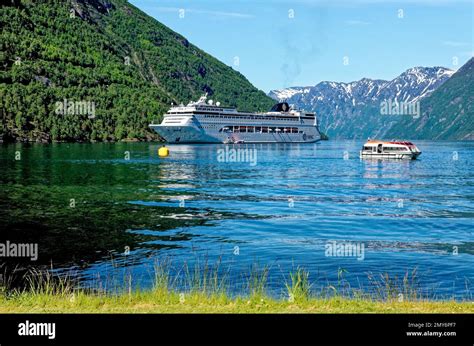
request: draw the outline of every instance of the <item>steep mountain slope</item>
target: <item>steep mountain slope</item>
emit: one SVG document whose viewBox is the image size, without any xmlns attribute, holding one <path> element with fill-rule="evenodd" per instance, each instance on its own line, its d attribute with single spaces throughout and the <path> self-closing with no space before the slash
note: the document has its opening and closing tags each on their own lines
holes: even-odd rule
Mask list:
<svg viewBox="0 0 474 346">
<path fill-rule="evenodd" d="M 321 128 L 332 138 L 353 138 L 384 137 L 389 128 L 404 115 L 381 115 L 381 102 L 391 100 L 401 102 L 416 102 L 430 94 L 450 77 L 455 72 L 442 67 L 415 67 L 406 71 L 392 81 L 365 79 L 349 83 L 322 82 L 313 87 L 296 87 L 280 90 L 271 91 L 268 95 L 275 99 L 283 98 L 301 108 L 315 111 L 320 119 Z"/>
<path fill-rule="evenodd" d="M 415 119 L 411 118 L 404 118 L 394 124 L 392 128 L 388 131 L 387 135 L 394 137 L 401 137 L 427 139 L 443 139 L 474 140 L 474 58 L 472 58 L 464 65 L 447 81 L 429 96 L 425 98 L 421 101 L 421 116 Z"/>
<path fill-rule="evenodd" d="M 274 103 L 271 99 L 251 85 L 245 77 L 193 45 L 184 38 L 145 14 L 124 0 L 48 0 L 44 1 L 10 0 L 0 8 L 0 24 L 2 28 L 0 43 L 0 109 L 2 113 L 2 129 L 0 133 L 0 140 L 84 140 L 117 140 L 129 138 L 150 138 L 152 134 L 147 126 L 152 119 L 158 120 L 171 103 L 186 103 L 206 92 L 215 100 L 229 106 L 235 106 L 243 110 L 266 110 Z M 84 114 L 79 104 L 86 104 L 95 111 Z M 57 103 L 66 105 L 61 113 Z"/>
</svg>

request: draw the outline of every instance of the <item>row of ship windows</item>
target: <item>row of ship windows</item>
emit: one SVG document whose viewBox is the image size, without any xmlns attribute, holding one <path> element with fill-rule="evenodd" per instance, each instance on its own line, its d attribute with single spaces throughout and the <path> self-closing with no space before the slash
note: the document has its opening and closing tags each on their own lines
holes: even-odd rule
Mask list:
<svg viewBox="0 0 474 346">
<path fill-rule="evenodd" d="M 213 111 L 220 112 L 225 111 L 221 108 L 213 108 L 199 107 L 199 110 L 204 111 Z"/>
<path fill-rule="evenodd" d="M 304 132 L 295 127 L 287 128 L 289 127 L 269 127 L 247 126 L 227 126 L 229 127 L 224 127 L 219 130 L 219 132 L 238 133 L 269 133 L 274 132 L 295 133 L 302 133 Z"/>
<path fill-rule="evenodd" d="M 243 119 L 250 120 L 271 120 L 292 121 L 298 121 L 298 117 L 295 116 L 293 120 L 293 118 L 276 117 L 266 116 L 251 116 L 253 117 L 245 116 L 230 116 L 226 115 L 222 116 L 218 115 L 204 115 L 201 117 L 208 118 L 213 118 L 234 119 L 239 119 L 245 120 Z"/>
<path fill-rule="evenodd" d="M 404 147 L 389 147 L 383 146 L 383 150 L 384 152 L 391 151 L 406 151 L 408 150 Z M 375 147 L 369 146 L 365 146 L 364 145 L 363 150 L 370 151 L 374 151 L 374 152 L 379 149 L 378 148 L 374 146 Z"/>
</svg>

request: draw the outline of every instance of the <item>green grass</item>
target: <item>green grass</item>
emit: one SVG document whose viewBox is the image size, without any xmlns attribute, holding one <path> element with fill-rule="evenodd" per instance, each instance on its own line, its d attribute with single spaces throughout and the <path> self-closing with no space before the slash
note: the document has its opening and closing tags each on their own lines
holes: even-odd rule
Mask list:
<svg viewBox="0 0 474 346">
<path fill-rule="evenodd" d="M 369 294 L 361 290 L 350 289 L 344 279 L 344 270 L 338 270 L 338 283 L 316 293 L 312 288 L 307 271 L 299 267 L 289 275 L 285 282 L 286 289 L 279 297 L 269 296 L 266 286 L 269 271 L 268 267 L 252 266 L 246 279 L 246 294 L 230 296 L 227 272 L 222 270 L 220 263 L 211 265 L 206 261 L 189 268 L 186 264 L 182 269 L 182 278 L 171 277 L 169 263 L 156 263 L 154 270 L 154 285 L 150 290 L 132 289 L 132 277 L 126 277 L 122 291 L 116 294 L 105 290 L 101 284 L 88 288 L 78 288 L 69 277 L 58 278 L 47 272 L 31 272 L 27 278 L 27 285 L 22 289 L 0 289 L 0 313 L 474 313 L 474 302 L 449 300 L 435 301 L 422 296 L 414 283 L 415 270 L 399 281 L 384 274 L 378 279 L 370 277 L 375 293 Z"/>
<path fill-rule="evenodd" d="M 199 292 L 187 293 L 183 295 L 176 292 L 164 290 L 153 290 L 120 295 L 104 295 L 88 294 L 83 292 L 66 295 L 22 293 L 8 297 L 0 297 L 0 313 L 474 313 L 474 303 L 449 301 L 438 302 L 428 301 L 409 301 L 405 302 L 391 301 L 376 301 L 365 299 L 351 299 L 340 297 L 335 297 L 326 299 L 316 298 L 310 298 L 303 300 L 274 299 L 263 295 L 254 295 L 246 297 L 229 298 L 226 294 L 206 294 Z"/>
</svg>

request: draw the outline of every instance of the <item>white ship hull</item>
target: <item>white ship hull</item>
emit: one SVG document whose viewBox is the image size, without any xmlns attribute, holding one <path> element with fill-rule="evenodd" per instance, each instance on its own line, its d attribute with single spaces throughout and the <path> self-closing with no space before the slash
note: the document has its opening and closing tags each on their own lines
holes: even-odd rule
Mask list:
<svg viewBox="0 0 474 346">
<path fill-rule="evenodd" d="M 398 154 L 392 153 L 367 153 L 361 152 L 360 155 L 361 158 L 385 159 L 407 159 L 414 160 L 422 153 L 396 153 Z"/>
<path fill-rule="evenodd" d="M 212 131 L 207 131 L 191 126 L 174 126 L 159 124 L 151 124 L 150 127 L 162 137 L 167 143 L 236 143 L 240 142 L 249 143 L 310 143 L 319 141 L 321 138 L 320 134 L 316 127 L 308 128 L 302 133 L 273 132 L 267 133 L 256 132 L 236 133 L 231 133 Z"/>
<path fill-rule="evenodd" d="M 220 107 L 219 103 L 213 104 L 212 100 L 207 104 L 205 95 L 196 102 L 191 102 L 186 106 L 180 106 L 172 107 L 164 116 L 161 124 L 149 124 L 150 128 L 157 132 L 161 137 L 169 143 L 310 143 L 319 141 L 321 137 L 318 127 L 317 119 L 315 114 L 292 109 L 286 102 L 276 103 L 269 112 L 259 113 L 240 112 L 233 108 Z"/>
<path fill-rule="evenodd" d="M 310 143 L 319 141 L 321 137 L 317 124 L 316 114 L 291 109 L 287 103 L 278 103 L 267 113 L 256 113 L 240 112 L 235 109 L 205 103 L 205 96 L 197 102 L 182 106 L 173 107 L 165 114 L 161 124 L 149 124 L 150 128 L 157 132 L 167 143 Z"/>
</svg>

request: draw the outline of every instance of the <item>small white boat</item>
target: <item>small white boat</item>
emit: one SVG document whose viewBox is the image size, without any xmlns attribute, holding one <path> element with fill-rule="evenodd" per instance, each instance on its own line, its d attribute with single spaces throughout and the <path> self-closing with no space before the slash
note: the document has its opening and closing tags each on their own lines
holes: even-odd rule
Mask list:
<svg viewBox="0 0 474 346">
<path fill-rule="evenodd" d="M 242 144 L 246 142 L 244 140 L 240 140 L 236 139 L 233 137 L 229 137 L 222 143 L 227 144 Z"/>
<path fill-rule="evenodd" d="M 389 141 L 371 140 L 369 139 L 364 145 L 360 153 L 360 158 L 388 159 L 410 159 L 414 160 L 422 153 L 412 142 L 406 141 Z"/>
</svg>

